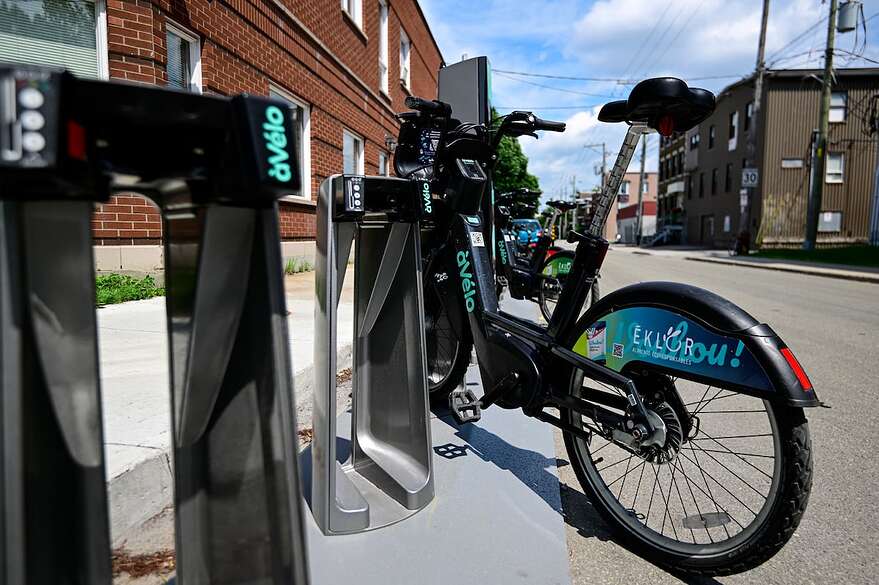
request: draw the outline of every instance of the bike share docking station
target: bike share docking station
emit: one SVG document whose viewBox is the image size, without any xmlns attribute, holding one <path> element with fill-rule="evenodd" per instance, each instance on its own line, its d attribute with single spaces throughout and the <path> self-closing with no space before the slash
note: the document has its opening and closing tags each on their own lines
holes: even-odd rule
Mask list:
<svg viewBox="0 0 879 585">
<path fill-rule="evenodd" d="M 324 534 L 354 533 L 393 524 L 427 506 L 434 496 L 429 407 L 427 389 L 419 218 L 430 209 L 429 183 L 385 177 L 335 175 L 321 184 L 317 212 L 317 257 L 316 262 L 314 435 L 312 445 L 311 505 L 314 518 Z M 344 463 L 337 461 L 336 358 L 338 304 L 352 246 L 357 250 L 354 262 L 354 324 L 352 409 L 349 459 Z"/>
<path fill-rule="evenodd" d="M 105 481 L 91 224 L 93 205 L 122 190 L 149 196 L 162 210 L 165 248 L 168 329 L 170 356 L 177 581 L 183 584 L 231 583 L 307 584 L 308 572 L 294 435 L 294 401 L 287 335 L 276 200 L 299 178 L 288 145 L 292 123 L 283 103 L 257 97 L 219 98 L 129 84 L 83 80 L 53 69 L 0 64 L 0 539 L 0 582 L 16 585 L 35 583 L 110 584 L 112 580 L 107 488 Z"/>
</svg>

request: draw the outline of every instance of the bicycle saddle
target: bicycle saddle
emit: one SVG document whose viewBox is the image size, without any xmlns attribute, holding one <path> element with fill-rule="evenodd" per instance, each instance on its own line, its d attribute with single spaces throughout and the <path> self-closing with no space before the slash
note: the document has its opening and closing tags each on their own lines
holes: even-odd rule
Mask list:
<svg viewBox="0 0 879 585">
<path fill-rule="evenodd" d="M 622 122 L 633 123 L 644 123 L 667 136 L 674 132 L 682 132 L 688 130 L 707 118 L 715 109 L 715 96 L 706 89 L 688 87 L 684 81 L 672 77 L 651 78 L 640 82 L 632 90 L 627 100 L 614 101 L 604 105 L 598 115 L 600 121 L 612 123 Z"/>
<path fill-rule="evenodd" d="M 558 200 L 548 201 L 547 204 L 549 206 L 557 209 L 563 212 L 571 210 L 575 208 L 576 204 L 569 202 L 562 201 Z"/>
</svg>

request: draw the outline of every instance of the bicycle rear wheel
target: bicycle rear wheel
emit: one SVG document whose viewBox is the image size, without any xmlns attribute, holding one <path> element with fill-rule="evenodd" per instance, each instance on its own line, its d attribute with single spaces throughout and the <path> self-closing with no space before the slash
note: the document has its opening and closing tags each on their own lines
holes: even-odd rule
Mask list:
<svg viewBox="0 0 879 585">
<path fill-rule="evenodd" d="M 472 341 L 467 331 L 463 339 L 456 334 L 451 324 L 447 310 L 434 290 L 425 287 L 425 331 L 428 389 L 431 400 L 441 400 L 448 396 L 464 379 L 472 350 Z"/>
<path fill-rule="evenodd" d="M 639 364 L 629 372 L 648 408 L 664 425 L 666 433 L 662 446 L 643 447 L 626 445 L 600 425 L 570 410 L 562 413 L 563 420 L 586 432 L 588 439 L 565 432 L 565 441 L 571 464 L 585 492 L 611 527 L 641 555 L 663 566 L 694 574 L 717 575 L 737 573 L 758 566 L 779 551 L 796 530 L 808 500 L 812 474 L 809 428 L 801 409 L 748 396 L 724 388 L 672 377 L 647 364 Z M 570 393 L 587 401 L 599 391 L 623 393 L 593 381 L 585 383 L 581 371 L 572 375 Z"/>
</svg>

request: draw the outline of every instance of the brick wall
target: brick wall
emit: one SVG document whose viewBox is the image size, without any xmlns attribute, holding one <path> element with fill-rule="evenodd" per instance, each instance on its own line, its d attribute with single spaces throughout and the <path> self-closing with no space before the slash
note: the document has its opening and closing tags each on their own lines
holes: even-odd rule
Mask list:
<svg viewBox="0 0 879 585">
<path fill-rule="evenodd" d="M 399 42 L 402 29 L 411 41 L 410 66 L 411 92 L 432 99 L 436 93 L 436 74 L 443 60 L 415 0 L 389 0 L 388 50 L 389 58 L 389 95 L 380 92 L 379 65 L 379 0 L 363 0 L 361 29 L 342 11 L 338 0 L 107 0 L 108 58 L 111 78 L 161 85 L 166 84 L 166 22 L 170 20 L 200 37 L 203 92 L 230 96 L 242 92 L 267 95 L 271 83 L 310 106 L 311 200 L 281 201 L 281 237 L 290 240 L 314 239 L 314 206 L 321 180 L 342 170 L 342 130 L 347 129 L 363 137 L 366 174 L 377 174 L 379 153 L 387 151 L 386 137 L 396 137 L 398 126 L 393 113 L 406 109 L 403 103 L 408 91 L 400 84 Z M 93 226 L 96 242 L 103 244 L 159 243 L 162 234 L 156 211 L 144 199 L 127 194 L 115 198 L 95 211 Z"/>
</svg>

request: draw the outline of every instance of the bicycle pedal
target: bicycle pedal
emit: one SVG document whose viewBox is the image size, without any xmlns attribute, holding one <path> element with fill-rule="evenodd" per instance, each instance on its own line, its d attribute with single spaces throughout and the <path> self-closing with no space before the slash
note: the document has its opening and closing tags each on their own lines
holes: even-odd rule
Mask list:
<svg viewBox="0 0 879 585">
<path fill-rule="evenodd" d="M 482 410 L 480 402 L 476 397 L 472 390 L 464 388 L 453 391 L 449 397 L 449 406 L 456 421 L 460 424 L 464 424 L 480 420 Z"/>
</svg>

